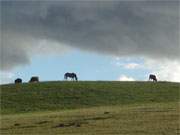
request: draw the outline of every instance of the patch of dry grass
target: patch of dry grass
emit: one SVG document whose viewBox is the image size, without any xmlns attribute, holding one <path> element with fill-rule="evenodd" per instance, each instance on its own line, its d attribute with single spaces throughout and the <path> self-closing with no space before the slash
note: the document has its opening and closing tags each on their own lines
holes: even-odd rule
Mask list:
<svg viewBox="0 0 180 135">
<path fill-rule="evenodd" d="M 179 104 L 176 102 L 172 102 L 170 103 L 164 103 L 142 104 L 116 106 L 96 107 L 85 109 L 68 110 L 49 112 L 41 112 L 21 114 L 7 115 L 3 115 L 1 118 L 1 134 L 7 134 L 11 135 L 20 134 L 37 135 L 35 134 L 52 135 L 60 134 L 67 135 L 90 135 L 97 134 L 95 135 L 103 134 L 112 135 L 110 134 L 121 135 L 177 135 L 180 133 L 179 122 L 180 115 L 179 114 Z"/>
</svg>

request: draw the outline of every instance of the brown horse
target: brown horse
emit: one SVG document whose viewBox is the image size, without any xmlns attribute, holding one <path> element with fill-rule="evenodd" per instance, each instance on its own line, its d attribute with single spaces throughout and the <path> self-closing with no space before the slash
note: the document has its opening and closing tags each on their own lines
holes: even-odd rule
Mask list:
<svg viewBox="0 0 180 135">
<path fill-rule="evenodd" d="M 149 76 L 149 80 L 153 80 L 153 82 L 157 82 L 157 79 L 155 75 L 151 74 Z"/>
<path fill-rule="evenodd" d="M 67 80 L 68 78 L 72 78 L 70 79 L 74 80 L 78 81 L 77 75 L 74 73 L 65 73 L 64 75 L 64 79 Z"/>
<path fill-rule="evenodd" d="M 36 76 L 32 76 L 30 80 L 29 81 L 30 83 L 39 82 L 39 77 Z"/>
</svg>

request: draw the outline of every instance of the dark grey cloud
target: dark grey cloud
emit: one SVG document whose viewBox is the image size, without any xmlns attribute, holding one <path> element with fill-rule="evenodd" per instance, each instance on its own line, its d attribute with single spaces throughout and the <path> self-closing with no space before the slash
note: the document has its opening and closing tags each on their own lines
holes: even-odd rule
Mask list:
<svg viewBox="0 0 180 135">
<path fill-rule="evenodd" d="M 49 41 L 48 44 L 41 45 L 40 49 L 45 48 L 57 51 L 57 50 L 61 52 L 64 45 L 87 51 L 91 51 L 107 55 L 120 56 L 140 56 L 154 58 L 159 58 L 178 59 L 180 55 L 179 36 L 179 1 L 110 1 L 75 1 L 77 2 L 69 1 L 51 1 L 53 2 L 43 1 L 36 2 L 30 1 L 26 2 L 20 1 L 9 2 L 1 2 L 1 31 L 2 35 L 1 42 L 1 56 L 2 64 L 1 69 L 10 69 L 21 64 L 25 64 L 29 63 L 32 56 L 38 52 L 37 50 L 40 41 L 44 40 Z M 50 44 L 50 41 L 57 43 L 55 48 L 54 44 Z"/>
</svg>

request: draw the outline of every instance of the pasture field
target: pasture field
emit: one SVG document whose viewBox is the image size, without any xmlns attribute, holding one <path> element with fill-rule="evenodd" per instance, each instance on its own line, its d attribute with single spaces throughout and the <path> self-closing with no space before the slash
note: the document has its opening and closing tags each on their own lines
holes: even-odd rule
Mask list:
<svg viewBox="0 0 180 135">
<path fill-rule="evenodd" d="M 14 135 L 18 134 L 39 135 L 54 135 L 58 134 L 69 135 L 115 135 L 176 135 L 180 134 L 180 108 L 179 104 L 180 94 L 180 83 L 158 82 L 159 83 L 146 82 L 100 82 L 48 82 L 29 84 L 20 84 L 16 85 L 12 84 L 6 85 L 1 85 L 1 121 L 0 130 L 1 134 L 5 134 Z"/>
</svg>

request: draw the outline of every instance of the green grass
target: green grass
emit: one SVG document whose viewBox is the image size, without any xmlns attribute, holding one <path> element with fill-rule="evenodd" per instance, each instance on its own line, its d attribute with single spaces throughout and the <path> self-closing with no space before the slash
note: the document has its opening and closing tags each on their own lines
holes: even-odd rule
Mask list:
<svg viewBox="0 0 180 135">
<path fill-rule="evenodd" d="M 109 135 L 113 134 L 118 135 L 173 135 L 180 134 L 179 122 L 180 114 L 179 105 L 180 93 L 180 83 L 160 82 L 156 83 L 148 82 L 42 82 L 44 83 L 24 84 L 16 85 L 12 84 L 8 85 L 1 85 L 1 119 L 0 132 L 2 135 L 6 134 L 13 135 L 22 134 L 35 135 L 39 134 L 46 135 L 57 135 L 61 134 L 66 135 Z"/>
<path fill-rule="evenodd" d="M 9 85 L 5 85 L 1 86 L 1 114 L 6 114 L 19 113 L 39 111 L 54 110 L 74 109 L 92 107 L 96 106 L 115 105 L 119 105 L 139 103 L 165 102 L 171 102 L 179 100 L 179 91 L 180 83 L 167 83 L 161 82 L 157 83 L 147 82 L 45 82 L 43 83 L 29 84 L 13 85 L 15 84 Z"/>
<path fill-rule="evenodd" d="M 179 111 L 177 107 L 179 105 L 176 103 L 155 103 L 151 104 L 137 104 L 122 106 L 116 106 L 96 107 L 84 109 L 77 109 L 60 111 L 31 113 L 18 114 L 14 115 L 4 115 L 1 119 L 2 123 L 1 130 L 1 134 L 17 135 L 21 134 L 26 135 L 61 135 L 59 134 L 68 135 L 129 135 L 178 135 L 180 129 L 179 126 Z"/>
</svg>

